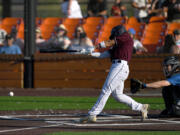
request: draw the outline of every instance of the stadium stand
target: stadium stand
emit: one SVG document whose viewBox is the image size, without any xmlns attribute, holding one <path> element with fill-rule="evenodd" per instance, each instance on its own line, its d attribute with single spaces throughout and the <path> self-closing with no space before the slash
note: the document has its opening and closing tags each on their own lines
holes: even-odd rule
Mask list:
<svg viewBox="0 0 180 135">
<path fill-rule="evenodd" d="M 63 18 L 55 17 L 48 17 L 43 20 L 41 26 L 40 24 L 40 28 L 42 33 L 43 40 L 44 39 L 46 40 L 50 38 L 53 33 L 54 31 L 55 33 L 55 28 L 60 24 L 63 22 Z"/>
<path fill-rule="evenodd" d="M 54 17 L 48 17 L 44 19 L 42 23 L 42 25 L 54 25 L 54 26 L 62 23 L 63 19 L 64 18 Z"/>
<path fill-rule="evenodd" d="M 149 53 L 153 53 L 156 52 L 156 48 L 159 46 L 162 46 L 164 41 L 165 36 L 167 28 L 167 24 L 164 22 L 153 22 L 155 23 L 150 23 L 146 25 L 144 33 L 141 41 L 143 45 L 147 48 Z"/>
<path fill-rule="evenodd" d="M 174 22 L 173 22 L 169 24 L 168 27 L 168 34 L 172 34 L 175 29 L 180 29 L 180 23 Z"/>
<path fill-rule="evenodd" d="M 18 28 L 17 31 L 17 38 L 24 39 L 24 22 L 21 22 L 21 23 Z"/>
<path fill-rule="evenodd" d="M 96 38 L 96 43 L 98 43 L 102 41 L 103 40 L 107 40 L 108 39 L 110 35 L 111 29 L 115 26 L 122 24 L 124 25 L 126 23 L 126 19 L 123 17 L 110 17 L 106 19 L 103 26 L 102 27 L 99 33 L 99 35 L 97 39 Z"/>
<path fill-rule="evenodd" d="M 1 28 L 5 30 L 6 30 L 6 31 L 9 35 L 14 27 L 15 28 L 20 24 L 21 20 L 21 18 L 7 17 L 3 19 L 1 24 L 0 27 Z"/>
<path fill-rule="evenodd" d="M 165 22 L 166 20 L 166 18 L 162 16 L 153 16 L 149 19 L 149 23 L 160 22 Z"/>
<path fill-rule="evenodd" d="M 74 37 L 75 28 L 79 25 L 82 25 L 88 37 L 92 40 L 94 44 L 96 44 L 104 40 L 110 39 L 109 38 L 112 27 L 116 26 L 117 25 L 122 24 L 126 27 L 127 31 L 130 27 L 131 28 L 135 29 L 136 33 L 136 38 L 142 42 L 147 48 L 150 53 L 155 53 L 158 46 L 162 46 L 164 43 L 164 39 L 167 34 L 172 34 L 172 32 L 176 29 L 180 29 L 180 23 L 174 22 L 170 23 L 166 23 L 165 18 L 163 17 L 155 16 L 151 17 L 148 24 L 138 22 L 136 18 L 132 16 L 127 20 L 123 17 L 110 17 L 106 18 L 98 17 L 90 17 L 82 19 L 80 18 L 66 18 L 54 17 L 40 18 L 36 18 L 36 26 L 41 28 L 42 35 L 43 39 L 48 40 L 55 31 L 55 28 L 59 26 L 59 24 L 64 24 L 68 31 L 68 32 L 67 36 L 71 39 L 75 38 Z M 22 18 L 7 17 L 7 18 L 2 19 L 0 26 L 0 28 L 1 28 L 7 31 L 7 33 L 11 33 L 13 27 L 17 29 L 17 37 L 23 39 L 24 39 L 24 23 L 22 19 Z"/>
<path fill-rule="evenodd" d="M 136 32 L 135 37 L 137 38 L 135 39 L 141 40 L 144 30 L 145 26 L 145 23 L 142 23 L 138 22 L 138 20 L 134 17 L 130 17 L 125 25 L 125 26 L 128 31 L 129 28 L 133 28 Z"/>
<path fill-rule="evenodd" d="M 95 38 L 98 36 L 99 32 L 100 29 L 103 24 L 104 20 L 104 18 L 100 17 L 88 17 L 84 22 L 83 27 L 88 37 L 94 42 L 95 42 Z"/>
<path fill-rule="evenodd" d="M 77 26 L 82 24 L 84 20 L 85 19 L 77 18 L 66 18 L 63 22 L 63 23 L 67 29 L 68 32 L 67 35 L 70 39 L 73 39 L 74 35 L 75 29 Z"/>
</svg>

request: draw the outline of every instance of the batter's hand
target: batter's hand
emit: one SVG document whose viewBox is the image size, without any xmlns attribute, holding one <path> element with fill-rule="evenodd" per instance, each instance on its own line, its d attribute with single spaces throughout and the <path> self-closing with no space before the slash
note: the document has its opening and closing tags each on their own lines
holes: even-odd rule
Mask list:
<svg viewBox="0 0 180 135">
<path fill-rule="evenodd" d="M 105 40 L 107 41 L 103 41 L 99 43 L 96 47 L 97 49 L 109 47 L 113 46 L 115 43 L 115 41 L 113 40 Z"/>
</svg>

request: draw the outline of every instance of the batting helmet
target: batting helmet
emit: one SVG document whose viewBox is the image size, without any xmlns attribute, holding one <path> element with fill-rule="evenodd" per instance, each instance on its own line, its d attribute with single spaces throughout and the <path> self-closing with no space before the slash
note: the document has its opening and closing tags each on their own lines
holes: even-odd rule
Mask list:
<svg viewBox="0 0 180 135">
<path fill-rule="evenodd" d="M 167 78 L 171 77 L 173 74 L 179 72 L 179 70 L 178 70 L 180 67 L 180 62 L 176 56 L 169 56 L 165 58 L 163 62 L 163 67 L 164 73 Z M 168 67 L 170 64 L 171 68 L 169 70 Z"/>
<path fill-rule="evenodd" d="M 120 25 L 113 27 L 111 31 L 111 34 L 109 38 L 111 39 L 115 39 L 113 38 L 121 35 L 126 32 L 127 32 L 124 26 L 123 25 Z"/>
</svg>

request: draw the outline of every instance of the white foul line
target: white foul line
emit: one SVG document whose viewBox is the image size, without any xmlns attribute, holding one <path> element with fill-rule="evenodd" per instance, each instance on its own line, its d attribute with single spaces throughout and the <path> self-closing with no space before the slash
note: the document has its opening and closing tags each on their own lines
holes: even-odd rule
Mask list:
<svg viewBox="0 0 180 135">
<path fill-rule="evenodd" d="M 60 124 L 51 125 L 47 126 L 48 125 L 44 126 L 35 127 L 21 128 L 16 129 L 4 130 L 0 131 L 0 133 L 13 132 L 19 131 L 28 130 L 36 129 L 43 128 L 48 127 L 46 128 L 53 127 L 59 126 L 64 124 L 62 123 Z"/>
</svg>

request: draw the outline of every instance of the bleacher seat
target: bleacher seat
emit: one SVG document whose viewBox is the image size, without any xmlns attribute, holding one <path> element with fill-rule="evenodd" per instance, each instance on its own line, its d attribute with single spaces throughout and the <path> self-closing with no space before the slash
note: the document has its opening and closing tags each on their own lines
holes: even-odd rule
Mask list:
<svg viewBox="0 0 180 135">
<path fill-rule="evenodd" d="M 22 21 L 17 30 L 17 38 L 24 39 L 24 22 Z"/>
<path fill-rule="evenodd" d="M 156 48 L 159 46 L 163 45 L 166 34 L 172 34 L 172 32 L 176 29 L 180 29 L 180 23 L 176 23 L 174 22 L 167 25 L 167 24 L 164 19 L 164 17 L 160 17 L 154 16 L 156 17 L 151 17 L 148 24 L 138 22 L 138 20 L 134 17 L 130 17 L 127 21 L 125 18 L 121 17 L 109 17 L 105 19 L 100 17 L 89 17 L 85 19 L 77 18 L 64 18 L 54 17 L 40 18 L 36 18 L 36 26 L 40 27 L 42 33 L 42 37 L 47 40 L 48 39 L 49 39 L 54 32 L 55 28 L 60 24 L 64 24 L 68 31 L 67 35 L 68 35 L 69 38 L 73 39 L 75 30 L 78 25 L 82 25 L 88 37 L 93 40 L 96 44 L 104 40 L 108 40 L 110 35 L 110 33 L 113 27 L 121 24 L 125 26 L 127 30 L 130 28 L 134 28 L 136 31 L 136 38 L 140 40 L 143 43 L 150 53 L 156 52 Z M 13 26 L 14 28 L 14 26 L 18 29 L 17 36 L 19 38 L 24 39 L 24 23 L 22 19 L 23 18 L 15 18 L 11 17 L 13 18 L 7 18 L 3 19 L 1 25 L 0 23 L 0 27 L 4 29 L 9 33 L 11 32 Z"/>
<path fill-rule="evenodd" d="M 74 37 L 74 33 L 77 26 L 82 24 L 83 23 L 83 19 L 81 18 L 68 18 L 64 19 L 63 23 L 66 28 L 68 32 L 67 31 L 67 36 L 71 39 L 75 38 Z"/>
<path fill-rule="evenodd" d="M 127 30 L 131 28 L 133 28 L 136 32 L 135 37 L 137 38 L 135 39 L 141 40 L 144 30 L 145 26 L 145 23 L 138 22 L 138 21 L 135 17 L 131 17 L 127 20 L 127 24 L 126 22 L 125 26 Z"/>
<path fill-rule="evenodd" d="M 7 17 L 3 19 L 1 24 L 0 27 L 1 28 L 5 30 L 6 30 L 6 32 L 10 34 L 13 28 L 15 28 L 20 24 L 21 20 L 21 18 Z"/>
<path fill-rule="evenodd" d="M 176 22 L 173 22 L 169 24 L 168 27 L 168 32 L 167 30 L 168 34 L 172 34 L 175 29 L 180 29 L 180 23 Z"/>
<path fill-rule="evenodd" d="M 149 23 L 160 22 L 165 22 L 166 20 L 166 18 L 162 16 L 153 16 L 149 19 Z"/>
<path fill-rule="evenodd" d="M 53 26 L 61 24 L 63 20 L 63 18 L 57 17 L 48 17 L 44 19 L 42 23 L 42 25 L 55 25 Z"/>
<path fill-rule="evenodd" d="M 147 24 L 146 25 L 143 36 L 141 40 L 142 44 L 147 48 L 149 53 L 154 53 L 156 52 L 156 48 L 163 45 L 166 32 L 167 28 L 167 24 L 164 22 L 155 22 Z"/>
</svg>

